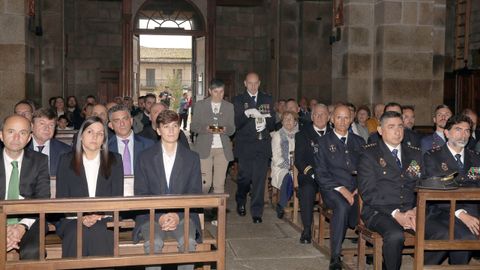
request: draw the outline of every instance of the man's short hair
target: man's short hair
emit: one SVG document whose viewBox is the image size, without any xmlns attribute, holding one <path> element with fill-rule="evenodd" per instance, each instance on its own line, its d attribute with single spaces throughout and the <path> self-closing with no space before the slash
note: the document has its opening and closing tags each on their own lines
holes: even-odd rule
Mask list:
<svg viewBox="0 0 480 270">
<path fill-rule="evenodd" d="M 463 114 L 456 114 L 448 119 L 446 123 L 445 128 L 446 130 L 450 130 L 453 126 L 454 125 L 459 124 L 463 122 L 465 122 L 469 124 L 470 130 L 472 129 L 473 125 L 473 123 L 469 117 Z"/>
<path fill-rule="evenodd" d="M 350 108 L 353 108 L 353 111 L 356 112 L 356 106 L 352 103 L 348 102 L 344 104 L 346 105 L 346 106 Z"/>
<path fill-rule="evenodd" d="M 384 121 L 388 119 L 394 118 L 398 118 L 402 120 L 402 115 L 399 113 L 395 111 L 385 111 L 380 118 L 380 124 L 383 125 Z"/>
<path fill-rule="evenodd" d="M 152 99 L 156 100 L 156 98 L 155 94 L 151 93 L 147 93 L 149 94 L 145 95 L 145 100 L 149 98 L 154 98 Z"/>
<path fill-rule="evenodd" d="M 410 105 L 404 105 L 400 108 L 402 108 L 402 112 L 405 110 L 410 110 L 414 112 L 415 112 L 415 110 L 414 106 Z"/>
<path fill-rule="evenodd" d="M 210 83 L 209 90 L 212 90 L 218 88 L 224 88 L 225 86 L 224 82 L 221 80 L 217 79 L 213 78 L 215 79 L 212 79 Z"/>
<path fill-rule="evenodd" d="M 435 114 L 436 114 L 438 110 L 443 109 L 449 109 L 451 111 L 450 107 L 449 106 L 444 104 L 442 104 L 438 105 L 435 109 Z"/>
<path fill-rule="evenodd" d="M 0 131 L 3 131 L 3 129 L 5 125 L 5 124 L 8 120 L 9 119 L 13 117 L 23 117 L 23 118 L 25 117 L 14 114 L 11 114 L 13 115 L 6 116 L 1 123 L 0 127 Z M 29 123 L 28 127 L 31 132 L 31 126 Z M 29 120 L 25 118 L 27 121 L 31 122 Z"/>
<path fill-rule="evenodd" d="M 139 96 L 138 99 L 139 100 L 143 99 L 144 101 L 145 97 L 146 96 Z"/>
<path fill-rule="evenodd" d="M 395 102 L 390 102 L 386 104 L 385 103 L 384 112 L 386 112 L 386 109 L 390 107 L 397 107 L 401 109 L 399 110 L 402 110 L 402 106 L 399 103 Z"/>
<path fill-rule="evenodd" d="M 127 112 L 130 117 L 130 110 L 126 105 L 120 104 L 118 104 L 112 107 L 108 110 L 108 119 L 111 121 L 112 114 L 119 111 L 123 111 Z"/>
<path fill-rule="evenodd" d="M 170 110 L 164 110 L 157 116 L 156 123 L 159 128 L 161 123 L 162 124 L 165 125 L 170 123 L 175 122 L 179 123 L 180 119 L 179 115 L 174 111 Z"/>
<path fill-rule="evenodd" d="M 14 112 L 15 114 L 15 110 L 18 105 L 24 104 L 29 106 L 31 110 L 32 114 L 34 110 L 34 108 L 33 103 L 31 101 L 24 99 L 22 100 L 21 100 L 15 104 L 14 108 Z"/>
<path fill-rule="evenodd" d="M 57 116 L 56 112 L 49 108 L 42 107 L 44 108 L 40 108 L 33 113 L 32 117 L 32 121 L 33 123 L 36 118 L 40 118 L 44 117 L 48 119 L 49 120 L 57 120 Z"/>
</svg>

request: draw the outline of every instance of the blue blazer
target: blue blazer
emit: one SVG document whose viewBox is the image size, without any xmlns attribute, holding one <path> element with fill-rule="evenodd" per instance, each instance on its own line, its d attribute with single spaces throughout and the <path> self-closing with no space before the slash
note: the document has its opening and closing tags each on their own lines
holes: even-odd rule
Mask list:
<svg viewBox="0 0 480 270">
<path fill-rule="evenodd" d="M 155 143 L 154 141 L 144 137 L 138 135 L 134 135 L 134 145 L 133 150 L 134 148 L 133 161 L 132 168 L 135 168 L 135 163 L 138 158 L 139 154 L 144 150 L 154 145 Z M 109 151 L 116 153 L 122 154 L 123 153 L 119 153 L 118 148 L 117 136 L 114 135 L 109 137 L 108 144 Z"/>
<path fill-rule="evenodd" d="M 63 154 L 68 153 L 72 151 L 72 148 L 68 145 L 54 138 L 53 137 L 50 141 L 49 165 L 49 167 L 50 176 L 56 176 L 57 172 L 58 165 L 60 160 L 60 158 Z M 28 144 L 28 148 L 34 151 L 35 151 L 38 150 L 33 148 L 33 137 Z"/>
</svg>

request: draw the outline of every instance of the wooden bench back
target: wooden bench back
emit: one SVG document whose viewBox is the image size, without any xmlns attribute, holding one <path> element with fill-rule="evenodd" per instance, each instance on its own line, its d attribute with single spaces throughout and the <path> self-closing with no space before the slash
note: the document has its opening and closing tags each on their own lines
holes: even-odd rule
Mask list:
<svg viewBox="0 0 480 270">
<path fill-rule="evenodd" d="M 207 195 L 188 195 L 182 196 L 178 195 L 143 197 L 88 198 L 80 199 L 17 200 L 13 201 L 0 201 L 0 224 L 6 224 L 7 215 L 35 214 L 39 216 L 40 232 L 44 232 L 46 224 L 45 215 L 52 213 L 77 213 L 77 258 L 49 260 L 45 259 L 45 233 L 39 233 L 39 260 L 25 261 L 6 261 L 6 229 L 0 230 L 0 269 L 30 269 L 85 268 L 110 267 L 136 265 L 167 264 L 177 264 L 197 262 L 216 262 L 219 270 L 225 270 L 225 241 L 226 219 L 226 206 L 227 194 L 211 194 Z M 124 255 L 120 256 L 119 247 L 120 211 L 148 210 L 150 214 L 150 243 L 154 243 L 154 214 L 157 209 L 183 209 L 185 216 L 184 237 L 185 252 L 173 254 L 153 254 L 154 249 L 150 249 L 150 253 L 141 255 Z M 114 250 L 114 257 L 82 257 L 82 214 L 90 212 L 113 212 Z M 218 208 L 218 219 L 217 234 L 215 238 L 216 249 L 206 252 L 188 252 L 189 213 L 195 208 Z"/>
<path fill-rule="evenodd" d="M 56 139 L 67 144 L 71 146 L 73 143 L 73 139 L 75 135 L 78 131 L 76 130 L 57 130 L 55 134 L 55 139 Z"/>
</svg>

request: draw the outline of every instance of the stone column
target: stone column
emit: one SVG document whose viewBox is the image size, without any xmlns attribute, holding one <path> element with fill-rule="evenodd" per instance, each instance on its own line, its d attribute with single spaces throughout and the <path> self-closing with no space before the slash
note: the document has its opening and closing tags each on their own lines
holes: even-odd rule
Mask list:
<svg viewBox="0 0 480 270">
<path fill-rule="evenodd" d="M 13 105 L 18 101 L 25 97 L 27 86 L 27 80 L 33 81 L 33 75 L 30 73 L 27 74 L 27 66 L 30 50 L 28 51 L 26 29 L 26 9 L 24 1 L 0 0 L 0 92 L 0 120 L 13 112 Z M 33 59 L 30 61 L 33 63 Z"/>
<path fill-rule="evenodd" d="M 430 125 L 434 107 L 443 102 L 443 84 L 445 41 L 445 17 L 446 11 L 445 0 L 420 0 L 404 1 L 382 0 L 344 0 L 345 24 L 342 28 L 341 40 L 334 44 L 332 65 L 333 93 L 333 101 L 343 101 L 347 100 L 358 105 L 393 101 L 403 104 L 416 106 L 417 125 Z"/>
</svg>

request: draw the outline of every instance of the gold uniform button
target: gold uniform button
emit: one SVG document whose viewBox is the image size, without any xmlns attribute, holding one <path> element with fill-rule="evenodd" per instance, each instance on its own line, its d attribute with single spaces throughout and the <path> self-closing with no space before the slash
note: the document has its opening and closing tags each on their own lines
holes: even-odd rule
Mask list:
<svg viewBox="0 0 480 270">
<path fill-rule="evenodd" d="M 386 175 L 386 171 L 383 171 L 383 174 Z"/>
</svg>

